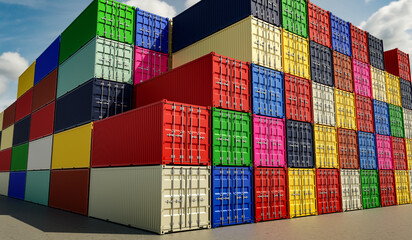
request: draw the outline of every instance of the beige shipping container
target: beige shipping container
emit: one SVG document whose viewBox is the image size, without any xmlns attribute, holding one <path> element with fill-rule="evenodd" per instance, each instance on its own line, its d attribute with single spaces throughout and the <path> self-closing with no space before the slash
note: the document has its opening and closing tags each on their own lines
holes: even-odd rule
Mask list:
<svg viewBox="0 0 412 240">
<path fill-rule="evenodd" d="M 2 131 L 1 140 L 0 149 L 1 151 L 12 147 L 13 143 L 14 125 L 11 125 Z"/>
<path fill-rule="evenodd" d="M 8 172 L 0 172 L 0 195 L 7 196 L 8 196 L 9 181 L 9 177 L 10 173 Z"/>
<path fill-rule="evenodd" d="M 387 102 L 387 94 L 386 83 L 385 72 L 379 69 L 372 67 L 371 68 L 372 90 L 373 94 L 373 98 L 380 101 L 385 102 Z"/>
<path fill-rule="evenodd" d="M 212 52 L 239 60 L 248 62 L 283 72 L 282 53 L 282 32 L 280 28 L 250 16 L 222 30 L 187 47 L 173 54 L 173 69 Z"/>
<path fill-rule="evenodd" d="M 0 131 L 3 130 L 3 123 L 4 115 L 4 111 L 0 113 Z"/>
<path fill-rule="evenodd" d="M 154 232 L 160 234 L 206 228 L 210 228 L 211 221 L 210 214 L 210 167 L 176 167 L 161 165 L 157 166 L 108 168 L 96 168 L 91 170 L 89 200 L 89 216 Z"/>
</svg>

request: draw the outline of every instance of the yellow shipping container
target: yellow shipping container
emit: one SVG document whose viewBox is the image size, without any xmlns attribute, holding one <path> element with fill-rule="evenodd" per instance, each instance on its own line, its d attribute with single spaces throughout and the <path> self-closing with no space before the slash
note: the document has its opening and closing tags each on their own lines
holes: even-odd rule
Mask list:
<svg viewBox="0 0 412 240">
<path fill-rule="evenodd" d="M 91 137 L 93 125 L 90 123 L 62 132 L 58 133 L 54 135 L 53 144 L 52 165 L 52 169 L 60 169 L 83 168 L 90 168 L 91 146 Z"/>
<path fill-rule="evenodd" d="M 282 56 L 281 29 L 270 24 L 250 16 L 218 32 L 195 43 L 173 54 L 173 68 L 175 68 L 212 52 L 239 60 L 253 63 L 280 71 L 283 71 L 282 62 Z"/>
<path fill-rule="evenodd" d="M 385 72 L 379 69 L 372 67 L 371 68 L 372 90 L 373 90 L 373 98 L 380 101 L 387 102 L 387 96 L 386 81 Z"/>
<path fill-rule="evenodd" d="M 1 140 L 0 150 L 4 150 L 12 147 L 13 143 L 14 125 L 11 125 L 2 131 Z"/>
<path fill-rule="evenodd" d="M 393 105 L 399 106 L 402 107 L 401 100 L 400 86 L 400 82 L 399 77 L 397 77 L 393 75 L 386 72 L 385 73 L 386 82 L 387 96 L 387 102 Z"/>
<path fill-rule="evenodd" d="M 309 40 L 287 31 L 283 29 L 282 33 L 283 39 L 282 38 L 283 44 L 283 66 L 284 72 L 296 76 L 311 80 L 310 69 Z"/>
<path fill-rule="evenodd" d="M 337 132 L 336 128 L 332 127 L 323 126 L 321 125 L 315 124 L 314 130 L 315 136 L 315 144 L 316 168 L 339 168 L 337 138 Z"/>
<path fill-rule="evenodd" d="M 0 113 L 0 131 L 3 130 L 3 123 L 4 115 L 4 111 Z"/>
<path fill-rule="evenodd" d="M 411 170 L 412 170 L 412 139 L 405 139 L 407 155 L 408 165 L 408 169 Z"/>
<path fill-rule="evenodd" d="M 289 200 L 290 218 L 300 217 L 304 216 L 317 215 L 316 177 L 315 169 L 298 169 L 288 168 L 289 194 Z"/>
<path fill-rule="evenodd" d="M 410 204 L 411 202 L 411 198 L 409 180 L 409 175 L 408 171 L 400 170 L 395 170 L 396 189 L 397 197 L 397 201 L 398 205 L 405 204 Z"/>
<path fill-rule="evenodd" d="M 35 60 L 25 71 L 23 74 L 21 74 L 18 80 L 18 84 L 17 97 L 18 98 L 21 96 L 33 87 L 34 83 L 35 66 L 36 62 Z"/>
<path fill-rule="evenodd" d="M 339 128 L 343 128 L 348 129 L 357 130 L 356 119 L 356 112 L 355 97 L 354 93 L 352 93 L 336 89 L 335 91 L 336 105 L 336 109 L 337 127 Z"/>
</svg>

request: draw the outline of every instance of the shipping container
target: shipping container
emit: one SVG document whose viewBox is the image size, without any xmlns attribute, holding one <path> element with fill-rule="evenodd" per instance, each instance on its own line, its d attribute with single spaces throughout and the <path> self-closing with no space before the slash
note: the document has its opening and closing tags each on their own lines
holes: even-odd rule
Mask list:
<svg viewBox="0 0 412 240">
<path fill-rule="evenodd" d="M 396 170 L 395 171 L 396 190 L 397 196 L 397 204 L 399 205 L 406 204 L 410 204 L 411 202 L 411 196 L 410 189 L 409 176 L 408 171 Z"/>
<path fill-rule="evenodd" d="M 381 101 L 373 100 L 374 109 L 375 123 L 375 130 L 376 134 L 384 135 L 391 136 L 390 129 L 389 108 L 388 103 L 382 102 Z"/>
<path fill-rule="evenodd" d="M 363 169 L 378 169 L 377 156 L 376 139 L 375 134 L 362 132 L 358 132 L 359 155 L 360 159 L 360 168 Z"/>
<path fill-rule="evenodd" d="M 385 71 L 384 49 L 383 40 L 379 39 L 368 33 L 369 61 L 372 66 L 381 70 Z"/>
<path fill-rule="evenodd" d="M 113 81 L 121 83 L 133 84 L 133 55 L 134 51 L 133 46 L 99 37 L 95 37 L 67 60 L 59 66 L 56 99 L 75 89 L 79 86 L 90 80 L 95 78 Z"/>
<path fill-rule="evenodd" d="M 409 180 L 410 190 L 409 188 L 411 195 L 411 200 L 412 198 L 412 171 L 408 171 L 409 173 Z M 1 195 L 1 191 L 0 193 Z"/>
<path fill-rule="evenodd" d="M 279 71 L 283 71 L 282 46 L 282 29 L 252 17 L 249 17 L 200 41 L 192 45 L 173 54 L 173 69 L 192 61 L 209 53 L 215 51 L 220 54 L 242 61 L 252 63 Z M 176 32 L 174 32 L 173 36 L 176 36 Z"/>
<path fill-rule="evenodd" d="M 5 111 L 2 111 L 0 114 L 0 131 L 3 130 L 3 126 L 4 114 Z"/>
<path fill-rule="evenodd" d="M 29 142 L 28 154 L 27 169 L 27 170 L 31 171 L 32 170 L 49 170 L 51 167 L 52 156 L 53 142 L 53 136 L 51 135 L 46 137 Z"/>
<path fill-rule="evenodd" d="M 252 116 L 253 125 L 254 165 L 256 167 L 286 167 L 287 165 L 286 161 L 285 146 L 286 143 L 285 138 L 285 120 L 281 119 L 258 116 L 257 114 Z"/>
<path fill-rule="evenodd" d="M 8 149 L 0 151 L 0 172 L 8 172 L 10 171 L 11 163 L 12 149 Z"/>
<path fill-rule="evenodd" d="M 2 128 L 3 130 L 15 123 L 15 116 L 16 102 L 14 102 L 14 103 L 8 106 L 4 111 L 3 125 Z"/>
<path fill-rule="evenodd" d="M 354 83 L 355 93 L 363 96 L 371 98 L 373 97 L 372 93 L 371 72 L 369 64 L 353 59 L 353 63 Z"/>
<path fill-rule="evenodd" d="M 173 52 L 176 52 L 203 39 L 244 19 L 251 15 L 263 23 L 265 21 L 267 25 L 281 26 L 281 0 L 260 1 L 252 0 L 248 1 L 228 0 L 223 2 L 218 0 L 210 0 L 208 1 L 201 1 L 173 18 Z"/>
<path fill-rule="evenodd" d="M 318 210 L 318 214 L 325 214 L 329 213 L 342 212 L 342 208 L 341 199 L 342 199 L 341 188 L 340 176 L 339 169 L 316 169 L 316 184 L 317 196 Z"/>
<path fill-rule="evenodd" d="M 25 171 L 27 170 L 28 154 L 28 143 L 26 143 L 12 148 L 11 163 L 10 171 Z"/>
<path fill-rule="evenodd" d="M 340 172 L 341 176 L 342 198 L 342 209 L 345 213 L 345 211 L 361 210 L 363 209 L 362 198 L 362 190 L 361 185 L 360 170 L 343 170 L 343 168 Z"/>
<path fill-rule="evenodd" d="M 136 25 L 135 46 L 167 54 L 169 51 L 169 19 L 140 9 L 136 7 Z"/>
<path fill-rule="evenodd" d="M 7 196 L 8 196 L 9 182 L 10 172 L 0 172 L 0 195 Z"/>
<path fill-rule="evenodd" d="M 310 50 L 310 62 L 311 70 L 310 68 L 311 76 L 312 81 L 327 85 L 333 87 L 334 85 L 334 79 L 333 62 L 332 57 L 333 59 L 333 53 L 331 49 L 309 40 Z"/>
<path fill-rule="evenodd" d="M 342 90 L 350 92 L 354 92 L 353 68 L 353 66 L 352 60 L 350 57 L 335 51 L 333 51 L 333 58 L 334 66 L 333 64 L 334 73 L 334 77 L 335 87 Z"/>
<path fill-rule="evenodd" d="M 54 135 L 53 140 L 52 163 L 52 169 L 88 168 L 90 167 L 90 160 L 93 123 L 89 123 Z M 121 142 L 124 144 L 124 141 Z M 111 139 L 112 141 L 115 139 Z"/>
<path fill-rule="evenodd" d="M 308 25 L 308 5 L 307 0 L 282 0 L 282 23 L 283 29 L 298 35 L 304 38 L 309 38 Z"/>
<path fill-rule="evenodd" d="M 124 166 L 139 165 L 156 165 L 165 164 L 188 165 L 210 165 L 210 111 L 205 107 L 177 103 L 164 100 L 164 101 L 136 109 L 120 115 L 96 122 L 93 128 L 92 167 Z M 228 133 L 227 125 L 224 126 Z"/>
<path fill-rule="evenodd" d="M 385 72 L 379 69 L 372 67 L 371 68 L 371 76 L 372 86 L 373 98 L 380 101 L 385 102 L 387 102 L 387 96 L 386 81 Z"/>
<path fill-rule="evenodd" d="M 367 64 L 369 64 L 368 40 L 368 33 L 365 31 L 351 24 L 350 23 L 351 29 L 351 38 L 352 46 L 353 58 Z"/>
<path fill-rule="evenodd" d="M 385 73 L 386 80 L 387 98 L 387 102 L 394 105 L 398 106 L 402 106 L 401 97 L 400 86 L 400 82 L 399 77 L 397 77 L 386 72 Z"/>
<path fill-rule="evenodd" d="M 309 36 L 310 40 L 316 42 L 325 46 L 332 49 L 331 39 L 330 26 L 330 12 L 323 9 L 312 3 L 308 1 L 308 18 Z"/>
<path fill-rule="evenodd" d="M 329 127 L 316 124 L 314 126 L 315 146 L 316 168 L 335 168 L 339 169 L 338 150 L 337 135 L 337 131 L 335 127 Z"/>
<path fill-rule="evenodd" d="M 250 69 L 248 63 L 222 56 L 213 52 L 194 61 L 155 78 L 135 86 L 135 92 L 136 106 L 141 107 L 164 99 L 191 104 L 216 107 L 237 111 L 250 112 Z"/>
<path fill-rule="evenodd" d="M 36 62 L 34 80 L 34 86 L 38 83 L 50 73 L 59 66 L 59 59 L 60 45 L 61 37 L 59 36 L 58 38 L 54 40 L 44 52 L 37 58 Z"/>
<path fill-rule="evenodd" d="M 289 214 L 288 197 L 288 189 L 287 176 L 286 169 L 282 168 L 254 168 L 254 189 L 255 195 L 254 199 L 255 205 L 254 213 L 255 218 L 255 222 L 282 219 L 288 218 Z"/>
<path fill-rule="evenodd" d="M 362 195 L 363 199 L 363 208 L 366 209 L 374 208 L 379 207 L 381 206 L 381 202 L 379 182 L 379 175 L 377 170 L 361 170 Z"/>
<path fill-rule="evenodd" d="M 394 161 L 393 157 L 394 157 L 392 150 L 392 145 L 391 137 L 377 134 L 376 137 L 377 152 L 377 156 L 379 168 L 381 170 L 393 170 L 394 168 Z"/>
<path fill-rule="evenodd" d="M 251 89 L 252 109 L 252 113 L 270 117 L 285 118 L 285 103 L 284 98 L 285 94 L 284 79 L 284 74 L 280 72 L 253 64 L 251 64 Z"/>
<path fill-rule="evenodd" d="M 412 87 L 411 82 L 400 78 L 400 89 L 401 95 L 402 107 L 406 108 L 407 109 L 411 109 L 412 111 Z"/>
<path fill-rule="evenodd" d="M 13 147 L 21 144 L 26 143 L 29 141 L 30 131 L 31 120 L 31 116 L 29 115 L 20 121 L 16 123 L 15 123 L 14 127 L 13 140 Z"/>
<path fill-rule="evenodd" d="M 36 203 L 41 205 L 48 206 L 49 198 L 50 175 L 50 170 L 45 170 L 41 171 L 27 171 L 25 191 L 25 201 Z"/>
<path fill-rule="evenodd" d="M 151 79 L 168 71 L 169 65 L 169 55 L 167 54 L 154 51 L 139 47 L 136 46 L 134 49 L 134 73 L 133 71 L 134 79 L 134 84 L 138 84 Z"/>
<path fill-rule="evenodd" d="M 385 70 L 390 73 L 408 81 L 412 81 L 411 80 L 410 61 L 409 54 L 402 52 L 397 48 L 392 50 L 386 51 L 384 52 L 385 66 Z"/>
<path fill-rule="evenodd" d="M 134 44 L 135 36 L 135 8 L 112 0 L 93 0 L 89 6 L 65 29 L 61 35 L 61 39 L 59 59 L 59 64 L 61 64 L 95 36 L 102 37 L 124 43 L 130 44 Z"/>
<path fill-rule="evenodd" d="M 164 166 L 156 166 L 113 168 L 95 168 L 91 170 L 90 183 L 89 216 L 161 234 L 175 232 L 199 229 L 210 228 L 211 223 L 210 208 L 210 167 L 188 167 Z"/>
<path fill-rule="evenodd" d="M 412 170 L 412 139 L 405 139 L 406 151 L 407 158 L 408 162 L 408 169 L 411 170 Z"/>
<path fill-rule="evenodd" d="M 401 138 L 391 137 L 392 150 L 392 154 L 394 167 L 395 170 L 408 170 L 408 164 L 406 152 L 405 139 Z"/>
<path fill-rule="evenodd" d="M 285 74 L 285 92 L 286 118 L 292 120 L 300 121 L 305 122 L 313 122 L 313 114 L 312 91 L 312 85 L 310 80 L 305 79 L 294 76 L 293 75 Z"/>
<path fill-rule="evenodd" d="M 337 51 L 350 57 L 352 57 L 351 31 L 351 28 L 350 23 L 343 20 L 332 13 L 330 14 L 331 18 L 331 28 L 332 46 L 334 51 Z"/>
<path fill-rule="evenodd" d="M 311 80 L 311 69 L 310 58 L 311 56 L 309 44 L 309 40 L 292 33 L 282 29 L 282 40 L 283 66 L 283 71 L 288 74 Z M 319 72 L 321 71 L 321 69 L 327 72 L 323 67 L 319 67 Z M 328 62 L 327 57 L 325 57 L 325 62 Z M 294 0 L 282 0 L 285 1 L 296 1 Z M 316 73 L 318 78 L 318 74 L 323 74 L 323 73 Z M 318 59 L 324 59 L 319 57 Z M 303 1 L 305 0 L 298 0 Z"/>
<path fill-rule="evenodd" d="M 29 137 L 30 141 L 33 141 L 40 138 L 53 134 L 54 129 L 55 109 L 55 102 L 53 102 L 33 113 L 32 114 L 31 116 L 30 135 Z"/>
<path fill-rule="evenodd" d="M 1 138 L 0 150 L 4 150 L 7 149 L 12 148 L 13 144 L 13 137 L 14 129 L 14 125 L 11 125 L 2 131 Z"/>
<path fill-rule="evenodd" d="M 314 123 L 332 126 L 336 126 L 336 121 L 335 100 L 335 93 L 334 88 L 326 86 L 325 85 L 312 82 L 313 109 Z"/>
<path fill-rule="evenodd" d="M 33 87 L 32 111 L 33 112 L 34 112 L 55 100 L 56 98 L 57 81 L 58 75 L 58 69 L 55 69 Z"/>
<path fill-rule="evenodd" d="M 54 126 L 54 132 L 56 133 L 99 120 L 125 112 L 132 108 L 132 100 L 133 88 L 131 85 L 122 83 L 114 82 L 98 79 L 92 79 L 70 92 L 64 95 L 56 100 Z"/>
<path fill-rule="evenodd" d="M 286 128 L 287 160 L 287 164 L 289 168 L 315 168 L 314 152 L 314 148 L 313 129 L 312 124 L 289 120 L 286 120 Z"/>
<path fill-rule="evenodd" d="M 25 191 L 26 179 L 26 172 L 24 171 L 20 172 L 10 172 L 9 184 L 8 191 L 8 196 L 14 198 L 22 200 L 24 200 Z"/>
<path fill-rule="evenodd" d="M 391 135 L 391 136 L 395 137 L 404 138 L 405 136 L 404 128 L 403 111 L 402 107 L 397 106 L 390 104 L 388 104 L 389 113 L 390 125 L 391 131 L 390 129 Z"/>
<path fill-rule="evenodd" d="M 290 218 L 300 217 L 313 215 L 317 215 L 317 199 L 316 182 L 316 178 L 315 169 L 290 169 L 289 167 L 288 172 L 289 196 L 289 200 Z"/>
<path fill-rule="evenodd" d="M 34 61 L 19 77 L 18 79 L 17 94 L 17 99 L 19 98 L 25 93 L 32 88 L 34 84 L 34 80 L 35 70 L 36 61 Z"/>
<path fill-rule="evenodd" d="M 50 183 L 49 198 L 49 206 L 51 207 L 60 209 L 76 213 L 83 215 L 88 215 L 89 185 L 89 169 L 71 169 L 69 170 L 57 170 L 51 171 Z"/>
<path fill-rule="evenodd" d="M 249 223 L 254 223 L 253 214 L 253 209 L 254 205 L 253 200 L 253 172 L 252 168 L 246 167 L 218 167 L 214 166 L 211 173 L 212 191 L 211 207 L 212 217 L 212 228 L 230 225 Z"/>
<path fill-rule="evenodd" d="M 353 93 L 348 92 L 336 89 L 335 91 L 336 105 L 336 118 L 337 126 L 338 128 L 342 128 L 354 130 L 357 130 L 356 106 L 355 102 L 355 94 Z"/>
<path fill-rule="evenodd" d="M 356 109 L 357 123 L 357 127 L 359 131 L 368 132 L 374 133 L 375 131 L 374 120 L 375 122 L 374 116 L 374 112 L 373 101 L 371 98 L 362 96 L 356 94 Z"/>
<path fill-rule="evenodd" d="M 33 89 L 31 89 L 17 99 L 16 103 L 15 118 L 15 122 L 17 122 L 19 121 L 30 114 L 32 112 L 31 109 L 32 105 Z"/>
<path fill-rule="evenodd" d="M 360 167 L 359 162 L 358 139 L 357 132 L 353 130 L 343 129 L 338 128 L 337 132 L 339 161 L 341 170 L 342 169 L 359 169 Z"/>
<path fill-rule="evenodd" d="M 396 197 L 395 179 L 394 175 L 394 171 L 390 170 L 380 170 L 379 173 L 379 181 L 380 185 L 381 199 L 382 207 L 390 206 L 395 205 L 397 204 Z"/>
</svg>

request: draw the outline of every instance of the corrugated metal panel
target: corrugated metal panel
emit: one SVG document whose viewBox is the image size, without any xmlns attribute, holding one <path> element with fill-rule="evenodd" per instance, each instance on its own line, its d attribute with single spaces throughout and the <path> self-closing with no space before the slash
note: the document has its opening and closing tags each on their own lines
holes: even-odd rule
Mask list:
<svg viewBox="0 0 412 240">
<path fill-rule="evenodd" d="M 142 48 L 136 46 L 134 50 L 134 85 L 148 80 L 164 73 L 168 71 L 169 65 L 169 55 L 164 53 L 157 52 Z"/>
<path fill-rule="evenodd" d="M 387 96 L 386 81 L 385 72 L 379 69 L 372 67 L 371 68 L 371 74 L 373 98 L 380 101 L 387 102 Z"/>
<path fill-rule="evenodd" d="M 283 57 L 283 71 L 286 73 L 307 79 L 311 80 L 310 61 L 309 40 L 306 39 L 285 30 L 282 30 L 282 37 L 283 35 L 282 43 L 283 49 L 282 47 Z"/>
<path fill-rule="evenodd" d="M 136 7 L 136 27 L 135 46 L 167 54 L 169 51 L 169 19 L 140 9 Z"/>
<path fill-rule="evenodd" d="M 402 108 L 394 105 L 388 104 L 389 113 L 390 125 L 391 130 L 390 131 L 392 136 L 395 137 L 403 138 L 405 137 L 404 126 L 403 113 Z"/>
<path fill-rule="evenodd" d="M 351 57 L 352 55 L 351 34 L 351 30 L 350 23 L 345 21 L 331 13 L 330 15 L 331 17 L 331 28 L 332 44 L 333 50 L 334 50 Z"/>
<path fill-rule="evenodd" d="M 385 70 L 384 51 L 383 40 L 381 40 L 368 33 L 369 51 L 369 60 L 370 64 L 374 67 L 384 71 Z"/>
<path fill-rule="evenodd" d="M 341 191 L 340 174 L 338 169 L 316 169 L 316 184 L 317 196 L 318 210 L 318 214 L 324 214 L 329 213 L 342 212 L 342 207 L 341 200 L 342 198 Z"/>
<path fill-rule="evenodd" d="M 351 29 L 351 40 L 352 46 L 353 58 L 368 64 L 369 62 L 368 41 L 368 36 L 367 32 L 351 24 L 350 23 Z"/>
<path fill-rule="evenodd" d="M 4 116 L 4 112 L 3 110 L 0 114 L 0 130 L 3 130 L 3 122 Z"/>
<path fill-rule="evenodd" d="M 385 64 L 385 70 L 392 74 L 408 81 L 411 81 L 411 77 L 410 64 L 409 54 L 407 54 L 403 52 L 396 48 L 392 50 L 384 52 Z"/>
<path fill-rule="evenodd" d="M 286 74 L 285 77 L 285 95 L 286 103 L 285 101 L 286 109 L 286 118 L 292 120 L 307 122 L 313 122 L 313 111 L 312 94 L 312 90 L 311 81 L 306 79 L 301 78 Z"/>
<path fill-rule="evenodd" d="M 23 172 L 10 172 L 9 184 L 8 191 L 8 196 L 14 198 L 22 200 L 24 200 L 25 191 L 26 179 L 26 173 L 25 171 Z"/>
<path fill-rule="evenodd" d="M 407 158 L 408 162 L 408 169 L 411 170 L 412 170 L 412 139 L 405 139 L 406 151 Z"/>
<path fill-rule="evenodd" d="M 357 130 L 356 115 L 355 94 L 353 93 L 348 92 L 336 89 L 335 91 L 336 103 L 336 115 L 337 127 L 340 128 L 344 128 L 348 129 Z"/>
<path fill-rule="evenodd" d="M 412 200 L 412 171 L 409 171 L 409 182 L 410 188 L 411 198 Z"/>
<path fill-rule="evenodd" d="M 394 169 L 397 170 L 408 170 L 408 163 L 406 153 L 405 139 L 401 138 L 391 137 L 392 149 L 392 153 Z"/>
<path fill-rule="evenodd" d="M 4 110 L 3 126 L 2 128 L 3 130 L 8 127 L 15 123 L 15 114 L 16 102 L 15 102 L 12 104 Z"/>
<path fill-rule="evenodd" d="M 359 153 L 360 159 L 360 165 L 361 169 L 378 169 L 377 157 L 376 142 L 375 134 L 370 133 L 358 132 Z"/>
<path fill-rule="evenodd" d="M 369 64 L 364 63 L 354 59 L 353 62 L 354 81 L 355 93 L 363 96 L 371 98 L 372 96 L 371 72 Z"/>
<path fill-rule="evenodd" d="M 53 102 L 48 105 L 44 107 L 33 113 L 32 113 L 31 117 L 30 134 L 29 140 L 32 141 L 49 135 L 53 134 L 54 127 L 55 113 L 55 102 Z"/>
<path fill-rule="evenodd" d="M 309 36 L 310 40 L 314 41 L 330 48 L 332 47 L 331 39 L 330 26 L 330 12 L 323 9 L 312 3 L 308 1 L 308 18 Z"/>
<path fill-rule="evenodd" d="M 34 81 L 35 69 L 36 61 L 34 61 L 19 77 L 18 81 L 17 94 L 17 98 L 19 98 L 30 89 L 33 87 Z"/>
<path fill-rule="evenodd" d="M 314 169 L 288 169 L 289 195 L 289 200 L 290 218 L 300 217 L 313 215 L 317 215 L 316 178 Z"/>
<path fill-rule="evenodd" d="M 28 143 L 21 145 L 14 147 L 13 146 L 12 153 L 11 164 L 10 171 L 25 171 L 27 170 L 28 152 Z"/>
<path fill-rule="evenodd" d="M 11 148 L 13 145 L 13 141 L 14 125 L 12 125 L 2 131 L 1 138 L 1 145 L 0 150 L 3 150 Z"/>
<path fill-rule="evenodd" d="M 320 124 L 325 125 L 336 126 L 336 121 L 335 100 L 335 93 L 333 88 L 320 84 L 316 83 L 312 83 L 313 105 L 314 122 Z"/>
<path fill-rule="evenodd" d="M 316 168 L 339 168 L 338 153 L 337 137 L 337 133 L 336 128 L 332 127 L 328 127 L 320 125 L 314 124 L 315 146 Z"/>
<path fill-rule="evenodd" d="M 14 127 L 13 140 L 13 146 L 16 146 L 21 144 L 26 143 L 29 141 L 30 130 L 31 120 L 31 115 L 27 116 L 27 117 L 16 123 L 15 123 Z"/>
<path fill-rule="evenodd" d="M 407 109 L 412 109 L 412 87 L 411 82 L 400 78 L 400 89 L 401 93 L 402 107 L 406 108 Z"/>
<path fill-rule="evenodd" d="M 380 135 L 376 135 L 377 155 L 379 169 L 382 169 L 393 170 L 393 157 L 392 148 L 391 137 L 387 136 Z"/>
<path fill-rule="evenodd" d="M 49 198 L 50 173 L 49 169 L 44 171 L 27 171 L 26 183 L 25 194 L 25 201 L 31 202 L 43 205 L 48 206 Z"/>
<path fill-rule="evenodd" d="M 89 211 L 89 216 L 122 224 L 162 234 L 166 233 L 205 228 L 210 228 L 210 167 L 203 167 L 150 166 L 146 167 L 105 168 L 91 169 Z"/>
<path fill-rule="evenodd" d="M 386 83 L 387 95 L 387 99 L 388 103 L 398 106 L 402 106 L 401 101 L 400 83 L 399 79 L 400 78 L 393 75 L 386 72 L 385 71 Z"/>
<path fill-rule="evenodd" d="M 358 139 L 357 132 L 353 130 L 342 129 L 338 129 L 337 132 L 338 143 L 340 168 L 345 169 L 360 169 L 359 162 Z"/>
<path fill-rule="evenodd" d="M 12 149 L 5 149 L 7 150 L 0 151 L 0 172 L 8 172 L 10 171 L 11 163 Z"/>
<path fill-rule="evenodd" d="M 7 196 L 8 196 L 9 181 L 10 173 L 8 172 L 0 172 L 0 195 Z"/>
<path fill-rule="evenodd" d="M 357 127 L 359 131 L 375 133 L 375 129 L 374 120 L 375 122 L 374 113 L 373 100 L 370 98 L 358 95 L 356 95 L 356 109 L 357 123 Z"/>
<path fill-rule="evenodd" d="M 36 62 L 34 78 L 34 85 L 35 85 L 39 82 L 51 72 L 58 67 L 59 63 L 59 59 L 60 45 L 61 38 L 60 36 L 55 40 L 54 40 L 48 48 L 37 58 Z"/>
<path fill-rule="evenodd" d="M 395 183 L 394 172 L 390 170 L 382 170 L 380 171 L 379 172 L 379 178 L 381 195 L 381 199 L 382 207 L 395 205 L 397 204 L 396 197 L 396 192 Z"/>
<path fill-rule="evenodd" d="M 304 38 L 308 38 L 309 35 L 308 30 L 308 6 L 307 0 L 282 0 L 282 25 L 284 29 L 288 31 L 298 35 Z"/>
<path fill-rule="evenodd" d="M 333 65 L 334 73 L 334 77 L 335 87 L 342 90 L 350 92 L 354 92 L 353 68 L 353 65 L 350 57 L 335 51 L 333 51 L 333 57 L 334 67 Z M 385 96 L 386 98 L 386 93 Z"/>
<path fill-rule="evenodd" d="M 360 174 L 360 170 L 340 170 L 341 177 L 342 197 L 342 207 L 343 211 L 361 210 L 363 209 L 362 200 L 362 192 Z"/>
<path fill-rule="evenodd" d="M 362 193 L 363 201 L 363 205 L 364 209 L 374 208 L 379 207 L 381 206 L 381 202 L 379 183 L 379 178 L 378 171 L 376 170 L 361 170 Z"/>
<path fill-rule="evenodd" d="M 395 170 L 395 175 L 396 187 L 397 197 L 397 201 L 398 205 L 406 204 L 410 204 L 411 202 L 411 196 L 410 189 L 409 176 L 408 171 Z"/>
<path fill-rule="evenodd" d="M 58 69 L 56 69 L 53 71 L 48 75 L 44 78 L 37 84 L 33 87 L 32 111 L 33 112 L 37 111 L 37 110 L 55 100 L 56 98 L 57 79 L 58 77 Z"/>
<path fill-rule="evenodd" d="M 390 128 L 389 111 L 389 107 L 387 103 L 375 100 L 373 100 L 374 107 L 375 123 L 375 130 L 376 134 L 385 135 L 390 136 Z"/>
<path fill-rule="evenodd" d="M 28 155 L 27 170 L 49 170 L 51 167 L 52 154 L 53 144 L 53 137 L 52 135 L 47 137 L 39 139 L 29 142 Z"/>
<path fill-rule="evenodd" d="M 332 58 L 333 54 L 331 49 L 327 47 L 321 45 L 312 41 L 309 41 L 310 49 L 310 62 L 311 70 L 310 68 L 311 76 L 312 81 L 327 85 L 333 87 L 334 85 L 334 79 L 333 62 Z"/>
<path fill-rule="evenodd" d="M 16 103 L 15 118 L 15 122 L 17 122 L 19 121 L 30 114 L 31 112 L 32 105 L 33 89 L 31 89 L 29 90 L 19 98 L 17 99 Z"/>
<path fill-rule="evenodd" d="M 287 152 L 287 159 L 289 168 L 297 167 L 304 168 L 315 168 L 314 152 L 314 148 L 313 129 L 311 123 L 305 123 L 296 121 L 286 120 L 286 130 Z"/>
</svg>

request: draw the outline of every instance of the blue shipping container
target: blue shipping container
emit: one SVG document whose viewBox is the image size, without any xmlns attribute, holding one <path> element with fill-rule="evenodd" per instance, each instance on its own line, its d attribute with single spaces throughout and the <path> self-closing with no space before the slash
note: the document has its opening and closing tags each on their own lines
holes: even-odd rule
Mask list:
<svg viewBox="0 0 412 240">
<path fill-rule="evenodd" d="M 31 115 L 29 115 L 18 122 L 14 124 L 13 141 L 13 147 L 25 143 L 29 142 L 30 131 L 31 121 Z"/>
<path fill-rule="evenodd" d="M 246 223 L 253 223 L 253 168 L 249 167 L 212 167 L 212 226 L 213 228 L 230 225 Z"/>
<path fill-rule="evenodd" d="M 147 12 L 137 8 L 136 11 L 136 32 L 135 45 L 143 48 L 168 54 L 169 48 L 169 19 Z"/>
<path fill-rule="evenodd" d="M 373 100 L 374 109 L 375 121 L 375 132 L 376 134 L 389 136 L 391 135 L 390 126 L 389 111 L 389 107 L 388 103 L 383 102 L 375 100 Z"/>
<path fill-rule="evenodd" d="M 19 199 L 24 200 L 25 193 L 26 177 L 26 172 L 10 172 L 9 185 L 8 196 L 10 197 Z"/>
<path fill-rule="evenodd" d="M 337 51 L 343 54 L 347 55 L 351 57 L 352 56 L 351 35 L 351 30 L 350 23 L 343 20 L 339 18 L 331 13 L 331 26 L 332 42 L 333 50 Z"/>
<path fill-rule="evenodd" d="M 371 133 L 362 132 L 358 132 L 359 150 L 360 161 L 360 165 L 361 169 L 367 169 L 371 170 L 374 169 L 378 169 L 377 159 L 377 155 L 376 140 L 375 134 Z"/>
<path fill-rule="evenodd" d="M 35 85 L 41 80 L 45 77 L 56 68 L 58 67 L 59 61 L 59 54 L 61 37 L 59 36 L 38 58 L 37 57 L 35 69 L 34 84 Z"/>
<path fill-rule="evenodd" d="M 54 129 L 55 133 L 70 129 L 90 122 L 99 120 L 122 113 L 131 109 L 133 87 L 128 84 L 121 83 L 97 79 L 92 79 L 70 92 L 57 99 L 56 104 Z"/>
<path fill-rule="evenodd" d="M 289 168 L 315 168 L 314 153 L 314 148 L 313 129 L 312 124 L 298 121 L 286 120 L 286 130 L 287 152 L 287 164 Z"/>
<path fill-rule="evenodd" d="M 253 64 L 251 64 L 252 84 L 252 112 L 255 114 L 272 117 L 281 118 L 285 118 L 284 86 L 284 74 L 280 72 Z"/>
</svg>

